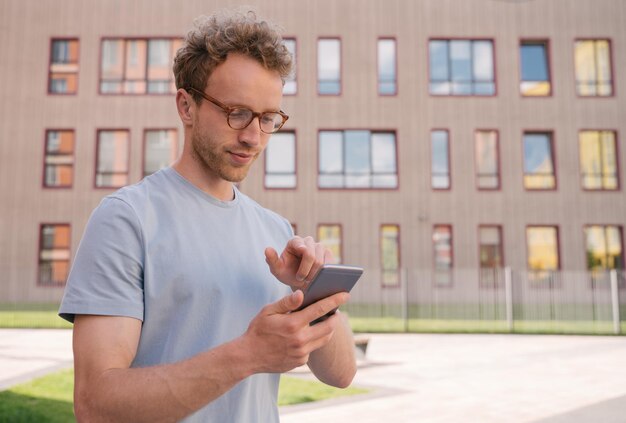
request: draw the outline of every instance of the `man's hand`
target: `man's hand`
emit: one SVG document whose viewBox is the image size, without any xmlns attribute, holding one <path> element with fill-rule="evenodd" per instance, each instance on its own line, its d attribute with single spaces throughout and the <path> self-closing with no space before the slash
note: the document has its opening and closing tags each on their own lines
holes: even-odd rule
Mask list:
<svg viewBox="0 0 626 423">
<path fill-rule="evenodd" d="M 323 299 L 298 312 L 294 312 L 302 303 L 304 296 L 299 290 L 263 308 L 259 314 L 252 320 L 242 339 L 258 361 L 255 366 L 255 372 L 285 372 L 307 363 L 312 352 L 327 345 L 332 338 L 339 321 L 339 314 L 334 315 L 322 322 L 312 326 L 309 323 L 348 301 L 349 294 L 342 292 Z"/>
<path fill-rule="evenodd" d="M 301 238 L 295 235 L 287 244 L 280 257 L 274 248 L 268 247 L 265 251 L 266 261 L 272 274 L 279 280 L 293 289 L 304 289 L 313 279 L 324 263 L 328 262 L 332 260 L 332 252 L 320 243 L 316 243 L 312 237 Z"/>
</svg>

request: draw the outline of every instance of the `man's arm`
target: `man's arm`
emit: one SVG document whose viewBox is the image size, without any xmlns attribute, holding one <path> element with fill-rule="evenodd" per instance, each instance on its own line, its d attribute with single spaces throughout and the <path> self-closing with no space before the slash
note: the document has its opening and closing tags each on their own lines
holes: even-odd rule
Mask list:
<svg viewBox="0 0 626 423">
<path fill-rule="evenodd" d="M 289 314 L 302 303 L 303 294 L 299 291 L 265 307 L 254 318 L 245 334 L 234 340 L 180 362 L 143 368 L 129 368 L 136 353 L 141 329 L 141 321 L 132 318 L 107 316 L 76 315 L 74 330 L 75 390 L 75 410 L 78 421 L 93 422 L 125 421 L 140 422 L 166 422 L 179 420 L 219 397 L 239 382 L 252 374 L 264 372 L 284 372 L 309 362 L 309 354 L 327 344 L 333 336 L 334 326 L 331 319 L 314 326 L 308 326 L 308 322 L 327 313 L 345 302 L 346 298 L 337 294 L 299 312 Z"/>
</svg>

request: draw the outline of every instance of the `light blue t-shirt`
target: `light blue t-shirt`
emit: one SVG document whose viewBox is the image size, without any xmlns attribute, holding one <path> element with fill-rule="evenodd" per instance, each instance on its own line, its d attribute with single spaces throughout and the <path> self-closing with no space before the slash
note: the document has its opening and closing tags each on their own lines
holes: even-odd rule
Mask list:
<svg viewBox="0 0 626 423">
<path fill-rule="evenodd" d="M 75 314 L 129 316 L 143 321 L 139 345 L 132 367 L 142 367 L 179 361 L 232 340 L 245 332 L 249 323 L 264 306 L 289 294 L 291 289 L 279 282 L 271 273 L 265 261 L 264 249 L 271 246 L 280 253 L 292 235 L 290 223 L 275 213 L 263 208 L 235 188 L 235 200 L 227 202 L 219 201 L 200 190 L 170 167 L 104 198 L 90 218 L 73 263 L 59 313 L 62 317 L 72 322 Z M 191 422 L 227 421 L 232 422 L 270 422 L 279 420 L 277 406 L 279 374 L 256 374 L 239 383 L 229 391 L 184 421 Z"/>
</svg>

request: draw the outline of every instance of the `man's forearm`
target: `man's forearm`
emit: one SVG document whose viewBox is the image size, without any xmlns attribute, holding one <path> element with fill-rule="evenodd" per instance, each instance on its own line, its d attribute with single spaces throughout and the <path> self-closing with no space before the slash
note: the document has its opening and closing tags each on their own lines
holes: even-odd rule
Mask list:
<svg viewBox="0 0 626 423">
<path fill-rule="evenodd" d="M 354 344 L 353 335 L 347 317 L 341 313 L 337 313 L 338 323 L 332 338 L 328 344 L 310 354 L 308 365 L 311 370 L 319 380 L 330 385 L 342 388 L 349 386 L 353 379 L 356 372 L 356 362 L 354 350 Z"/>
<path fill-rule="evenodd" d="M 126 368 L 109 369 L 98 375 L 94 375 L 95 380 L 89 381 L 90 389 L 83 389 L 77 382 L 75 404 L 78 421 L 93 422 L 125 421 L 140 422 L 162 422 L 177 421 L 201 408 L 221 396 L 239 382 L 255 372 L 249 364 L 251 360 L 246 355 L 247 351 L 240 338 L 186 360 L 171 364 L 142 368 Z"/>
</svg>

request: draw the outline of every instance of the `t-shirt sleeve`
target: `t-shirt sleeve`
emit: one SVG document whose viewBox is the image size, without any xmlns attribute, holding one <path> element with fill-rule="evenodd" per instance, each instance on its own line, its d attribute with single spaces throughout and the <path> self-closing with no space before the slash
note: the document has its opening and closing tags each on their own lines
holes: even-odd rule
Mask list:
<svg viewBox="0 0 626 423">
<path fill-rule="evenodd" d="M 75 314 L 88 314 L 132 317 L 143 321 L 144 311 L 143 284 L 143 274 L 144 252 L 141 226 L 136 213 L 128 203 L 116 197 L 106 197 L 91 215 L 75 257 L 59 312 L 59 316 L 73 323 Z"/>
</svg>

